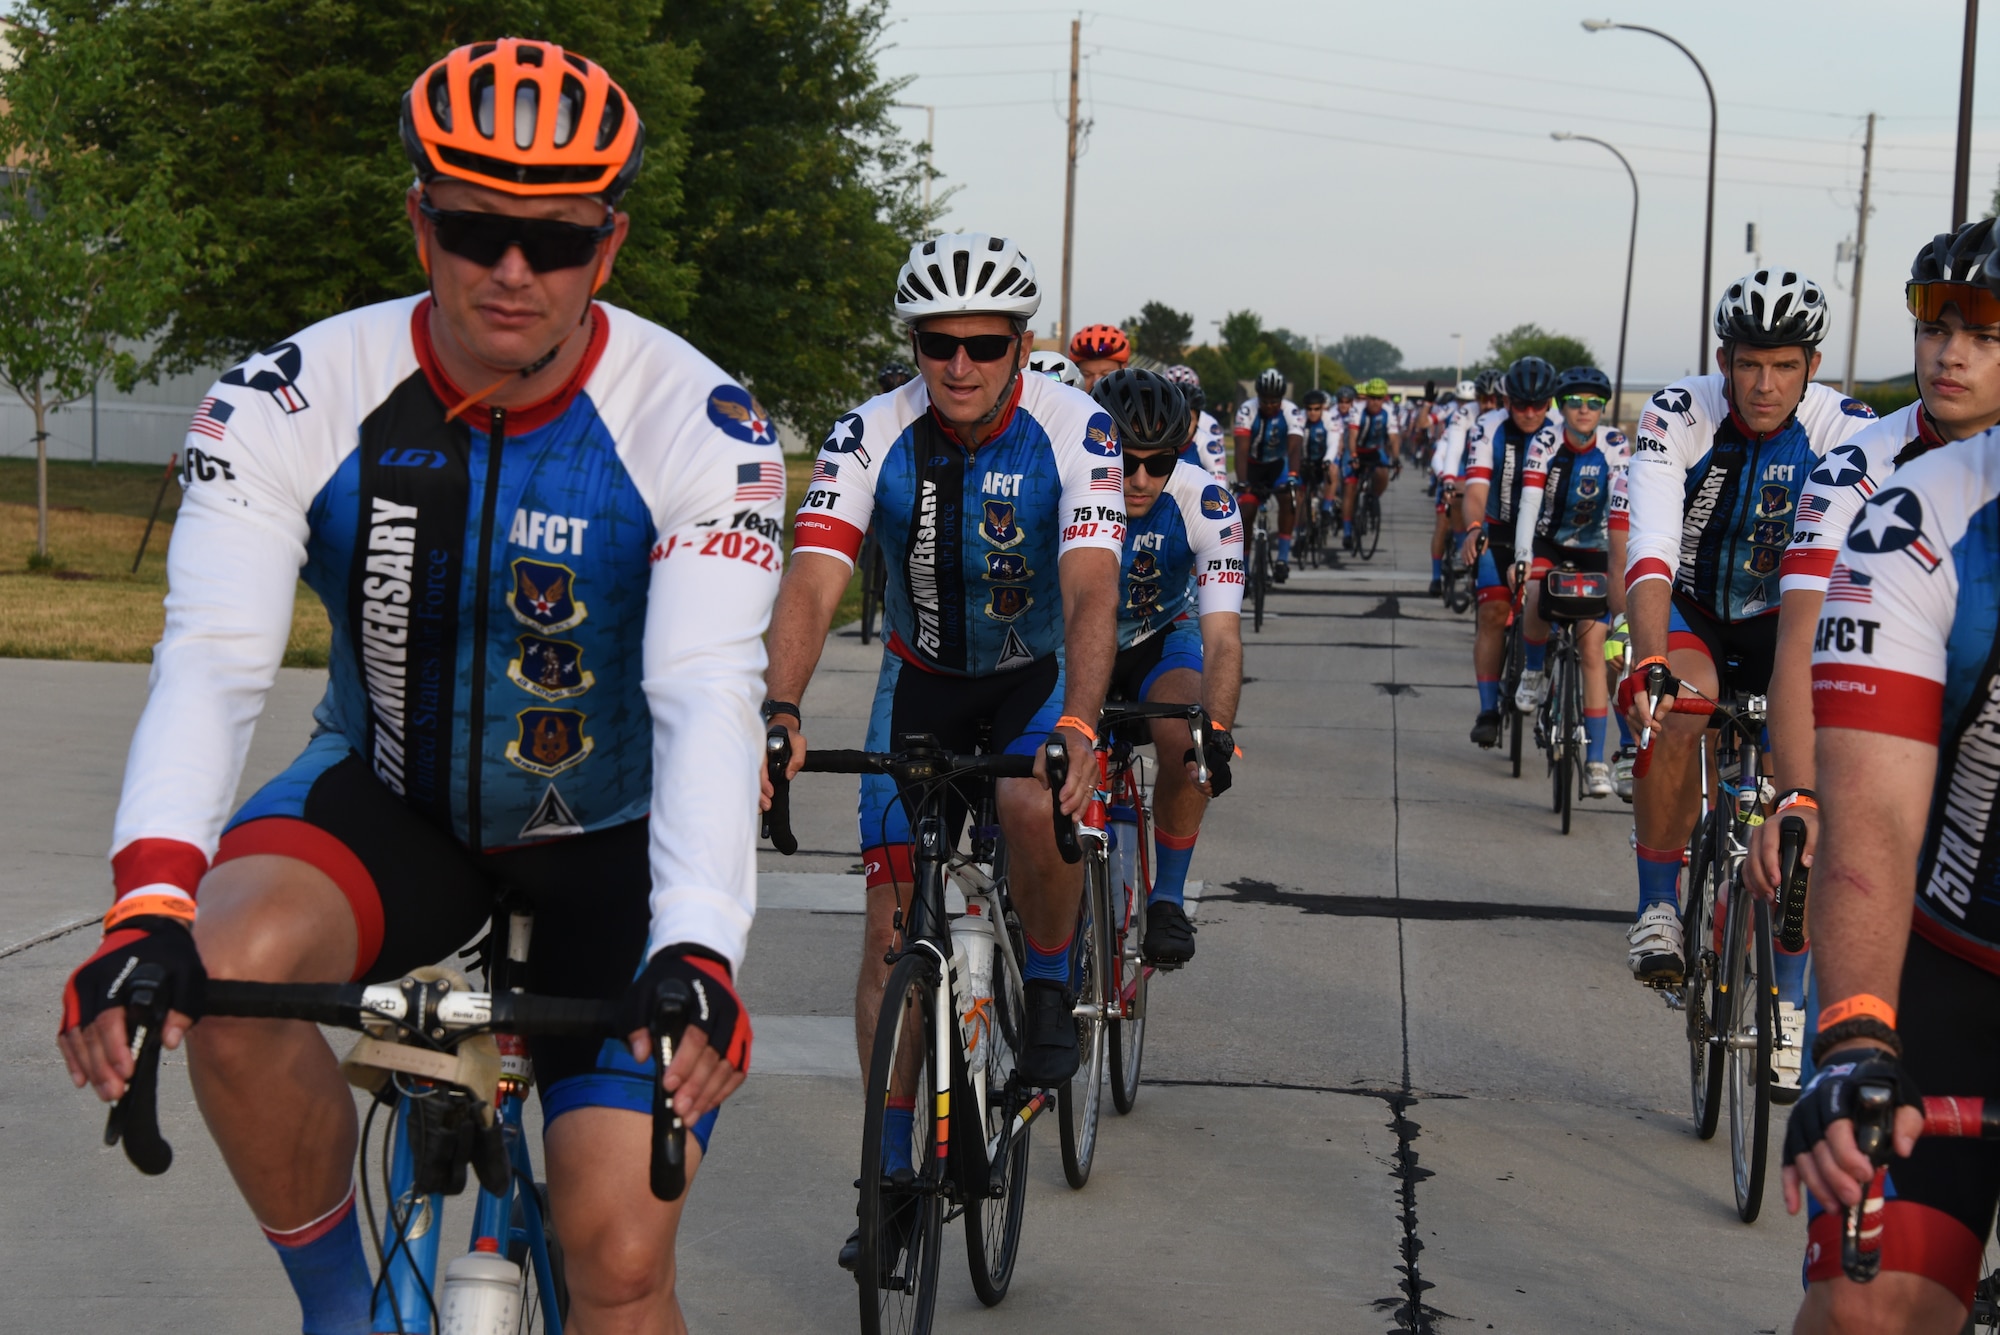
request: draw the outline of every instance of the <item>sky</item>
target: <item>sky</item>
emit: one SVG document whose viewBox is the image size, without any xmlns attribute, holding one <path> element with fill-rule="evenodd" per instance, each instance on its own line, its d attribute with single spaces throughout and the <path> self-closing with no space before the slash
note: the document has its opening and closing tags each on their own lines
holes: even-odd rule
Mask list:
<svg viewBox="0 0 2000 1335">
<path fill-rule="evenodd" d="M 1077 174 L 1072 323 L 1125 320 L 1150 299 L 1193 313 L 1201 342 L 1230 310 L 1325 341 L 1363 332 L 1390 339 L 1413 367 L 1476 359 L 1496 333 L 1528 321 L 1585 339 L 1608 372 L 1616 356 L 1633 191 L 1615 157 L 1597 144 L 1551 141 L 1552 130 L 1599 137 L 1626 153 L 1641 192 L 1625 376 L 1637 384 L 1690 372 L 1715 294 L 1758 261 L 1801 269 L 1829 290 L 1834 324 L 1820 378 L 1837 381 L 1846 369 L 1852 274 L 1835 249 L 1855 234 L 1866 113 L 1878 114 L 1856 377 L 1867 380 L 1908 374 L 1911 330 L 1901 291 L 1918 248 L 1949 227 L 1963 0 L 1673 0 L 1587 8 L 1604 0 L 1414 0 L 1379 7 L 1303 0 L 1124 0 L 1085 10 L 894 0 L 879 69 L 888 78 L 912 76 L 899 101 L 934 106 L 937 189 L 950 191 L 944 228 L 1010 234 L 1036 263 L 1049 296 L 1035 328 L 1052 329 L 1059 305 L 1069 24 L 1082 16 L 1082 115 L 1089 127 Z M 1990 16 L 1978 64 L 1970 195 L 1974 218 L 1993 196 L 2000 159 L 2000 43 Z M 1696 68 L 1670 44 L 1643 32 L 1585 32 L 1585 16 L 1657 27 L 1685 44 L 1706 66 L 1720 104 L 1713 288 L 1700 291 L 1708 106 Z M 900 109 L 897 124 L 912 141 L 925 137 L 926 112 Z M 1758 255 L 1745 253 L 1749 222 L 1758 225 Z"/>
</svg>

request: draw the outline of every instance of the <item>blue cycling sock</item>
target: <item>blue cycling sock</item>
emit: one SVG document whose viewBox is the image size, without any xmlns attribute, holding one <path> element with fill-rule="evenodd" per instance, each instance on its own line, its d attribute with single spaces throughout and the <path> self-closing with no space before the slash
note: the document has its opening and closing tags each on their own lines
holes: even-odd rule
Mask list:
<svg viewBox="0 0 2000 1335">
<path fill-rule="evenodd" d="M 1796 953 L 1788 952 L 1773 940 L 1775 981 L 1779 1000 L 1800 1006 L 1804 1006 L 1810 951 L 1809 945 Z"/>
<path fill-rule="evenodd" d="M 372 1283 L 362 1245 L 352 1185 L 343 1203 L 321 1218 L 290 1232 L 263 1230 L 278 1254 L 301 1306 L 303 1335 L 369 1335 Z"/>
<path fill-rule="evenodd" d="M 1530 672 L 1540 672 L 1544 670 L 1545 662 L 1546 641 L 1539 642 L 1524 639 L 1524 661 L 1525 669 Z"/>
<path fill-rule="evenodd" d="M 1279 536 L 1276 541 L 1276 560 L 1281 563 L 1288 563 L 1291 551 L 1292 539 L 1288 536 Z"/>
<path fill-rule="evenodd" d="M 884 1175 L 892 1174 L 900 1170 L 913 1168 L 911 1141 L 914 1123 L 914 1100 L 891 1098 L 885 1107 L 884 1114 L 882 1154 Z"/>
<path fill-rule="evenodd" d="M 1614 716 L 1620 739 L 1621 749 L 1633 747 L 1634 739 L 1625 715 L 1621 712 L 1617 712 Z"/>
<path fill-rule="evenodd" d="M 1584 720 L 1587 743 L 1587 763 L 1603 762 L 1607 728 L 1606 712 L 1601 710 L 1594 711 L 1586 708 Z"/>
<path fill-rule="evenodd" d="M 1678 877 L 1683 861 L 1683 851 L 1679 849 L 1667 850 L 1654 849 L 1642 844 L 1637 847 L 1637 861 L 1639 885 L 1638 911 L 1642 913 L 1649 906 L 1658 902 L 1678 907 L 1677 885 Z"/>
<path fill-rule="evenodd" d="M 1500 701 L 1500 684 L 1497 678 L 1479 677 L 1477 683 L 1481 712 L 1498 712 Z"/>
<path fill-rule="evenodd" d="M 1432 559 L 1433 579 L 1441 579 L 1443 571 L 1443 557 L 1435 557 Z"/>
<path fill-rule="evenodd" d="M 1343 524 L 1343 536 L 1347 537 L 1351 537 L 1353 533 L 1353 526 L 1351 521 L 1345 521 Z"/>
<path fill-rule="evenodd" d="M 1148 898 L 1149 903 L 1165 902 L 1184 906 L 1185 881 L 1199 832 L 1186 836 L 1170 835 L 1156 825 L 1154 879 Z"/>
<path fill-rule="evenodd" d="M 1045 948 L 1031 936 L 1026 938 L 1027 956 L 1024 979 L 1028 980 L 1041 979 L 1059 982 L 1067 986 L 1071 980 L 1070 963 L 1072 937 L 1051 948 Z"/>
</svg>

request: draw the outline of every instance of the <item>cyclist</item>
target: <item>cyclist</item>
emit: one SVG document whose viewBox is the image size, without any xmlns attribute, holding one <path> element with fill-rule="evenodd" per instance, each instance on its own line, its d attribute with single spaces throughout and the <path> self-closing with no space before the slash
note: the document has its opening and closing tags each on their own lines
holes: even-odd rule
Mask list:
<svg viewBox="0 0 2000 1335">
<path fill-rule="evenodd" d="M 917 243 L 898 277 L 894 312 L 909 326 L 921 382 L 892 397 L 872 399 L 836 422 L 818 458 L 837 472 L 838 485 L 816 490 L 794 517 L 794 553 L 773 614 L 766 716 L 788 729 L 795 773 L 806 755 L 800 708 L 871 518 L 887 557 L 884 651 L 865 745 L 885 751 L 904 733 L 929 733 L 957 752 L 973 751 L 984 727 L 993 751 L 1036 756 L 1037 778 L 998 781 L 998 806 L 1011 869 L 1011 892 L 1026 938 L 1025 1030 L 1017 1070 L 1030 1087 L 1058 1086 L 1078 1068 L 1070 953 L 1081 890 L 1081 869 L 1064 863 L 1054 841 L 1050 794 L 1041 779 L 1044 742 L 1059 735 L 1076 761 L 1056 801 L 1071 815 L 1080 814 L 1092 791 L 1089 755 L 1116 647 L 1118 573 L 1125 535 L 1119 446 L 1111 418 L 1087 396 L 1043 375 L 1019 374 L 1029 355 L 1027 325 L 1041 301 L 1033 266 L 1010 239 L 959 233 Z M 867 913 L 855 1002 L 857 1048 L 866 1063 L 896 938 L 897 911 L 912 884 L 912 832 L 892 779 L 871 775 L 861 780 L 859 826 L 866 876 Z M 890 1172 L 908 1167 L 912 1105 L 893 1106 L 883 1142 Z M 859 1233 L 841 1250 L 842 1265 L 853 1267 Z"/>
<path fill-rule="evenodd" d="M 901 360 L 892 360 L 884 364 L 878 373 L 877 382 L 880 392 L 889 393 L 907 383 L 916 376 L 914 370 Z"/>
<path fill-rule="evenodd" d="M 1242 486 L 1241 499 L 1245 525 L 1254 523 L 1257 507 L 1275 494 L 1277 509 L 1276 550 L 1272 573 L 1272 583 L 1283 583 L 1288 578 L 1290 549 L 1295 520 L 1293 487 L 1302 461 L 1306 415 L 1285 396 L 1286 378 L 1277 368 L 1266 368 L 1255 381 L 1256 396 L 1240 405 L 1233 426 L 1237 447 L 1237 474 Z"/>
<path fill-rule="evenodd" d="M 1914 317 L 1915 378 L 1922 398 L 1867 427 L 1822 459 L 1811 474 L 1780 569 L 1781 600 L 1769 693 L 1774 782 L 1788 813 L 1802 817 L 1808 832 L 1807 857 L 1817 842 L 1818 816 L 1814 803 L 1813 708 L 1810 662 L 1816 638 L 1871 632 L 1873 594 L 1847 574 L 1838 589 L 1828 589 L 1840 539 L 1865 501 L 1904 463 L 1946 442 L 1965 439 L 2000 423 L 2000 305 L 1977 280 L 1985 262 L 1999 254 L 1990 219 L 1936 237 L 1920 250 L 1912 267 L 1908 298 Z M 1779 874 L 1777 820 L 1753 830 L 1746 875 L 1758 893 L 1773 894 Z M 1806 1000 L 1801 969 L 1793 992 L 1779 998 L 1788 1032 L 1803 1032 Z M 1779 1052 L 1779 1083 L 1795 1089 L 1799 1080 L 1798 1046 Z"/>
<path fill-rule="evenodd" d="M 405 206 L 429 292 L 332 317 L 224 372 L 191 442 L 213 466 L 193 470 L 169 554 L 168 618 L 128 763 L 110 859 L 117 895 L 102 946 L 65 988 L 61 1046 L 73 1079 L 115 1099 L 133 1070 L 117 988 L 138 963 L 163 965 L 173 1006 L 166 1044 L 187 1036 L 195 1098 L 247 1203 L 280 1255 L 309 1331 L 368 1332 L 372 1288 L 354 1208 L 355 1108 L 333 1053 L 311 1024 L 214 1018 L 197 1024 L 205 975 L 285 982 L 385 981 L 453 954 L 489 920 L 503 891 L 533 905 L 532 991 L 633 1002 L 629 1039 L 530 1043 L 543 1110 L 551 1211 L 561 1226 L 574 1322 L 596 1330 L 642 1315 L 650 1329 L 684 1329 L 674 1295 L 674 1237 L 682 1206 L 653 1199 L 646 1172 L 654 1075 L 639 1017 L 661 978 L 684 980 L 703 1003 L 664 1080 L 693 1129 L 689 1169 L 749 1062 L 750 1026 L 732 987 L 755 908 L 753 793 L 763 634 L 777 585 L 784 474 L 775 427 L 750 396 L 686 342 L 633 314 L 594 301 L 630 225 L 616 205 L 640 168 L 644 132 L 635 110 L 602 67 L 546 42 L 509 39 L 460 47 L 420 75 L 402 101 L 401 138 L 416 175 Z M 301 574 L 334 617 L 329 683 L 314 736 L 298 759 L 226 820 L 255 724 L 282 658 Z M 466 91 L 496 83 L 519 92 L 481 103 Z"/>
<path fill-rule="evenodd" d="M 1542 578 L 1551 568 L 1566 565 L 1584 572 L 1608 573 L 1610 494 L 1615 478 L 1625 469 L 1628 454 L 1625 436 L 1600 420 L 1612 392 L 1608 377 L 1595 367 L 1574 367 L 1561 372 L 1553 391 L 1564 424 L 1554 440 L 1538 441 L 1526 458 L 1514 539 L 1514 553 L 1532 557 L 1524 603 L 1524 673 L 1514 701 L 1519 712 L 1532 713 L 1546 700 L 1549 684 L 1544 657 L 1550 628 L 1539 612 Z M 1607 618 L 1583 624 L 1578 629 L 1586 734 L 1585 789 L 1589 797 L 1611 797 L 1614 791 L 1605 752 L 1608 688 L 1602 670 Z"/>
<path fill-rule="evenodd" d="M 1559 435 L 1547 412 L 1558 374 L 1542 357 L 1526 356 L 1509 365 L 1502 385 L 1505 407 L 1484 413 L 1466 435 L 1463 510 L 1466 520 L 1460 560 L 1465 567 L 1475 562 L 1478 608 L 1474 650 L 1474 662 L 1480 709 L 1470 736 L 1474 744 L 1488 749 L 1500 744 L 1500 681 L 1505 633 L 1510 617 L 1517 555 L 1513 545 L 1526 459 L 1535 446 L 1553 450 Z"/>
<path fill-rule="evenodd" d="M 1303 504 L 1317 506 L 1325 529 L 1330 528 L 1333 515 L 1331 478 L 1340 458 L 1340 448 L 1344 434 L 1344 424 L 1332 416 L 1332 398 L 1325 390 L 1315 389 L 1305 395 L 1303 401 L 1306 422 L 1301 474 Z"/>
<path fill-rule="evenodd" d="M 1092 389 L 1100 378 L 1128 364 L 1132 349 L 1127 335 L 1115 325 L 1097 324 L 1080 329 L 1071 340 L 1068 350 L 1069 358 L 1076 363 L 1084 378 L 1083 388 L 1086 392 Z"/>
<path fill-rule="evenodd" d="M 1240 608 L 1244 589 L 1243 533 L 1236 506 L 1227 489 L 1204 470 L 1179 459 L 1173 445 L 1185 433 L 1186 403 L 1166 378 L 1141 370 L 1122 370 L 1101 379 L 1092 397 L 1111 415 L 1123 447 L 1127 527 L 1119 605 L 1118 645 L 1110 693 L 1121 700 L 1203 704 L 1212 724 L 1203 748 L 1211 776 L 1207 791 L 1195 785 L 1191 730 L 1183 719 L 1157 720 L 1150 727 L 1159 763 L 1153 801 L 1153 877 L 1141 950 L 1148 963 L 1183 964 L 1195 953 L 1193 930 L 1184 911 L 1185 882 L 1206 802 L 1228 789 L 1234 744 L 1227 729 L 1235 717 L 1241 686 Z"/>
<path fill-rule="evenodd" d="M 1994 700 L 1999 697 L 2000 604 L 1993 579 L 2000 519 L 2000 432 L 1990 430 L 1907 462 L 1860 508 L 1829 576 L 1834 586 L 1865 591 L 1867 627 L 1838 625 L 1847 612 L 1824 617 L 1812 664 L 1817 792 L 1823 818 L 1810 909 L 1820 1010 L 1813 1054 L 1817 1072 L 1791 1113 L 1784 1151 L 1785 1204 L 1795 1213 L 1811 1193 L 1806 1295 L 1794 1329 L 1957 1333 L 1966 1326 L 2000 1194 L 2000 1160 L 1991 1142 L 1920 1138 L 1919 1093 L 1999 1098 L 1992 1017 L 2000 1006 L 2000 930 L 1995 918 Z M 1845 1279 L 1841 1266 L 1843 1216 L 1876 1172 L 1844 1124 L 1860 1081 L 1887 1085 L 1898 1108 L 1881 1209 L 1863 1227 L 1880 1233 L 1882 1273 L 1865 1286 Z M 1936 289 L 1919 293 L 1918 348 L 1940 339 Z M 1980 274 L 1984 297 L 1958 305 L 1963 319 L 1993 321 L 1993 280 Z"/>
<path fill-rule="evenodd" d="M 1164 376 L 1180 388 L 1189 408 L 1189 438 L 1179 457 L 1201 468 L 1226 485 L 1228 480 L 1227 453 L 1224 434 L 1216 418 L 1205 411 L 1205 394 L 1198 375 L 1190 366 L 1178 364 L 1166 368 Z"/>
<path fill-rule="evenodd" d="M 1428 596 L 1439 597 L 1443 591 L 1444 557 L 1462 529 L 1463 521 L 1459 501 L 1466 435 L 1481 412 L 1476 389 L 1471 381 L 1460 381 L 1455 388 L 1440 395 L 1440 403 L 1447 408 L 1441 419 L 1430 463 L 1435 483 L 1436 513 L 1431 546 L 1433 573 Z"/>
<path fill-rule="evenodd" d="M 1054 350 L 1036 350 L 1029 355 L 1028 369 L 1045 375 L 1073 388 L 1081 389 L 1083 384 L 1083 374 L 1069 358 Z"/>
<path fill-rule="evenodd" d="M 1343 504 L 1343 546 L 1348 550 L 1358 549 L 1353 522 L 1360 481 L 1365 474 L 1372 494 L 1379 498 L 1389 482 L 1391 466 L 1399 472 L 1402 465 L 1396 446 L 1401 437 L 1400 407 L 1387 404 L 1388 383 L 1378 376 L 1360 386 L 1365 403 L 1348 428 Z"/>
<path fill-rule="evenodd" d="M 1677 888 L 1683 851 L 1697 819 L 1700 785 L 1694 762 L 1706 719 L 1668 713 L 1655 720 L 1643 690 L 1646 671 L 1656 664 L 1711 699 L 1721 691 L 1761 695 L 1769 680 L 1776 627 L 1776 581 L 1803 487 L 1821 456 L 1875 419 L 1868 406 L 1812 381 L 1827 325 L 1826 298 L 1817 284 L 1794 269 L 1761 268 L 1729 285 L 1714 308 L 1718 373 L 1683 379 L 1654 394 L 1643 411 L 1628 477 L 1630 524 L 1625 580 L 1633 662 L 1620 689 L 1620 706 L 1634 730 L 1650 731 L 1654 756 L 1633 789 L 1640 907 L 1628 936 L 1628 965 L 1641 982 L 1674 985 L 1685 971 Z M 1779 990 L 1789 995 L 1797 983 L 1794 966 L 1780 960 Z"/>
</svg>

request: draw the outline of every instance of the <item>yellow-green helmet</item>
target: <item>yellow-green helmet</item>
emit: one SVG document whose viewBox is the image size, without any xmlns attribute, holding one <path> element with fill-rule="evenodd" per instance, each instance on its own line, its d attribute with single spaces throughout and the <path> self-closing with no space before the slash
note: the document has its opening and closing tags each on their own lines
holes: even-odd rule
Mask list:
<svg viewBox="0 0 2000 1335">
<path fill-rule="evenodd" d="M 1386 380 L 1380 377 L 1368 379 L 1361 387 L 1361 393 L 1366 397 L 1386 397 L 1390 391 Z"/>
</svg>

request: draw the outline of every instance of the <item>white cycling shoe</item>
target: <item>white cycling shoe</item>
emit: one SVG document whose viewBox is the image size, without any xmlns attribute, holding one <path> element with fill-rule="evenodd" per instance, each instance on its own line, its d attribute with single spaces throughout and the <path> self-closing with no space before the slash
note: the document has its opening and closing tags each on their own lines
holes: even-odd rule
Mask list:
<svg viewBox="0 0 2000 1335">
<path fill-rule="evenodd" d="M 1516 692 L 1514 702 L 1517 712 L 1527 714 L 1535 712 L 1546 699 L 1549 691 L 1549 676 L 1546 671 L 1532 672 L 1524 671 Z"/>
<path fill-rule="evenodd" d="M 1611 777 L 1616 796 L 1628 803 L 1633 802 L 1634 771 L 1637 751 L 1629 748 L 1621 748 L 1611 763 Z"/>
<path fill-rule="evenodd" d="M 1777 1004 L 1778 1033 L 1772 1049 L 1773 1078 L 1771 1096 L 1773 1101 L 1783 1105 L 1795 1102 L 1800 1095 L 1805 1021 L 1804 1007 L 1780 1000 Z"/>
<path fill-rule="evenodd" d="M 1628 931 L 1628 964 L 1636 980 L 1651 984 L 1678 984 L 1685 974 L 1685 959 L 1681 919 L 1676 906 L 1665 903 L 1655 903 L 1648 906 Z"/>
<path fill-rule="evenodd" d="M 1610 765 L 1604 761 L 1586 762 L 1584 779 L 1586 794 L 1592 798 L 1605 798 L 1613 795 L 1614 789 Z"/>
</svg>

